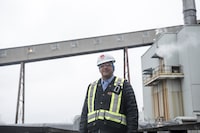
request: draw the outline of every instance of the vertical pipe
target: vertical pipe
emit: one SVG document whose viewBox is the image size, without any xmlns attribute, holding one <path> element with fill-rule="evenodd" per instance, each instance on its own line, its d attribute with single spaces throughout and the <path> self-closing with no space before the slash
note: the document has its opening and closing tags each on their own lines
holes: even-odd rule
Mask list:
<svg viewBox="0 0 200 133">
<path fill-rule="evenodd" d="M 162 116 L 160 114 L 160 108 L 159 95 L 159 88 L 157 84 L 157 96 L 158 102 L 157 100 L 158 106 L 158 117 Z"/>
<path fill-rule="evenodd" d="M 163 105 L 164 109 L 164 116 L 165 120 L 169 120 L 169 110 L 168 99 L 168 95 L 167 91 L 168 93 L 166 86 L 166 80 L 163 80 L 162 84 L 163 90 L 163 103 L 164 107 Z"/>
<path fill-rule="evenodd" d="M 184 22 L 185 25 L 197 24 L 196 12 L 195 1 L 196 0 L 182 0 L 183 4 L 183 8 Z"/>
</svg>

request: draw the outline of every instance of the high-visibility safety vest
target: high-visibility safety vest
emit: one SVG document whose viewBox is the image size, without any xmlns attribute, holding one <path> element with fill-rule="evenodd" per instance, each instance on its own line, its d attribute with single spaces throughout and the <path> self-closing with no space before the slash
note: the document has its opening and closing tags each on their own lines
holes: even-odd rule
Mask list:
<svg viewBox="0 0 200 133">
<path fill-rule="evenodd" d="M 98 110 L 94 110 L 94 105 L 96 89 L 97 89 L 98 80 L 92 83 L 89 88 L 88 95 L 88 123 L 95 122 L 93 121 L 100 120 L 107 120 L 111 121 L 124 125 L 126 125 L 126 116 L 123 114 L 119 113 L 121 104 L 122 92 L 123 87 L 124 79 L 123 79 L 116 77 L 115 81 L 114 82 L 114 87 L 115 87 L 113 91 L 119 92 L 119 94 L 113 93 L 112 94 L 111 99 L 110 106 L 109 110 L 100 109 Z"/>
</svg>

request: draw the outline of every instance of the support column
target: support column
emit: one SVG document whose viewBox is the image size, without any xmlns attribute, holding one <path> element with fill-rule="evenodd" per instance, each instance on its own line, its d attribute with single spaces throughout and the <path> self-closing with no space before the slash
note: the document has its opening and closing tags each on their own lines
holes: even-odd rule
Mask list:
<svg viewBox="0 0 200 133">
<path fill-rule="evenodd" d="M 124 78 L 128 80 L 130 83 L 130 76 L 129 67 L 128 54 L 128 48 L 124 48 Z"/>
<path fill-rule="evenodd" d="M 24 111 L 25 95 L 25 63 L 23 62 L 21 62 L 20 73 L 19 81 L 18 94 L 17 102 L 16 113 L 15 124 L 19 124 L 20 123 L 24 124 Z"/>
</svg>

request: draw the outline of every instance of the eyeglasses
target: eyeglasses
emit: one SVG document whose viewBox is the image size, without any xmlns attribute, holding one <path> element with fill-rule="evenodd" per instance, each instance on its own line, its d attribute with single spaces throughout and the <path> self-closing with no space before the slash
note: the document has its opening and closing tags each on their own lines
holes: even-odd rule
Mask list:
<svg viewBox="0 0 200 133">
<path fill-rule="evenodd" d="M 107 67 L 111 67 L 112 65 L 112 63 L 105 63 L 100 65 L 99 64 L 99 68 Z"/>
</svg>

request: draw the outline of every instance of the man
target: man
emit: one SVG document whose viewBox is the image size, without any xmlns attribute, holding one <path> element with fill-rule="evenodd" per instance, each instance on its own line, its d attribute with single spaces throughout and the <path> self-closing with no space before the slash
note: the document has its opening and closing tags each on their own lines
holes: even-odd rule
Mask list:
<svg viewBox="0 0 200 133">
<path fill-rule="evenodd" d="M 84 104 L 82 111 L 80 123 L 80 133 L 132 133 L 137 132 L 138 124 L 138 110 L 135 95 L 131 85 L 126 80 L 117 77 L 113 75 L 114 69 L 114 64 L 115 60 L 112 56 L 107 54 L 103 54 L 98 58 L 97 63 L 100 72 L 102 77 L 98 80 L 90 84 L 88 88 Z"/>
</svg>

